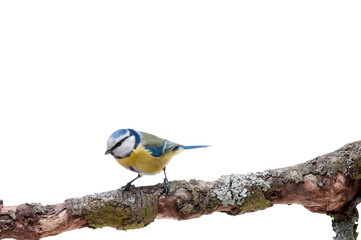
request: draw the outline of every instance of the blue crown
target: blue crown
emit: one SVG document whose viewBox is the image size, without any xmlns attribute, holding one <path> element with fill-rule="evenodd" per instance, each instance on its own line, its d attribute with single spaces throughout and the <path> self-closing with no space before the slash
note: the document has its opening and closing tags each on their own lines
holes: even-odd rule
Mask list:
<svg viewBox="0 0 361 240">
<path fill-rule="evenodd" d="M 122 135 L 126 134 L 128 130 L 126 129 L 120 129 L 116 131 L 109 137 L 111 138 L 115 138 L 113 139 L 117 138 Z"/>
</svg>

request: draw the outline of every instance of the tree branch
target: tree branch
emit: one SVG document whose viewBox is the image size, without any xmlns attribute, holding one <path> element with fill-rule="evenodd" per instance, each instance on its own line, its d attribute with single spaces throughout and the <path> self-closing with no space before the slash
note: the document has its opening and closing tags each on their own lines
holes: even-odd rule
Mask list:
<svg viewBox="0 0 361 240">
<path fill-rule="evenodd" d="M 152 186 L 133 188 L 129 191 L 118 190 L 88 195 L 83 197 L 68 199 L 59 204 L 43 206 L 39 203 L 23 204 L 16 206 L 4 206 L 0 199 L 0 239 L 6 238 L 25 239 L 37 239 L 84 227 L 97 228 L 108 226 L 122 230 L 140 228 L 146 226 L 157 218 L 169 218 L 183 220 L 194 218 L 215 212 L 224 212 L 230 215 L 237 215 L 264 209 L 270 207 L 274 204 L 300 204 L 312 212 L 328 214 L 333 218 L 333 228 L 336 234 L 335 239 L 357 239 L 356 231 L 358 216 L 356 205 L 360 202 L 361 176 L 361 140 L 347 145 L 336 151 L 295 166 L 242 175 L 230 175 L 222 176 L 218 180 L 209 182 L 199 180 L 181 181 L 170 182 L 170 191 L 168 195 L 162 193 L 163 188 L 161 184 Z"/>
</svg>

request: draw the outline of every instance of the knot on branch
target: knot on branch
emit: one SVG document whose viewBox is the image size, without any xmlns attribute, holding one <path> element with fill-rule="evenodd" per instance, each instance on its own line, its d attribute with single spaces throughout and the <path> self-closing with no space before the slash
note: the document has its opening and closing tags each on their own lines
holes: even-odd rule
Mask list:
<svg viewBox="0 0 361 240">
<path fill-rule="evenodd" d="M 221 204 L 216 198 L 216 194 L 209 190 L 214 189 L 214 182 L 209 182 L 198 180 L 190 180 L 189 182 L 185 181 L 177 181 L 171 182 L 170 187 L 170 195 L 162 195 L 159 199 L 158 207 L 159 213 L 158 218 L 171 218 L 181 220 L 189 219 L 199 217 L 205 214 L 209 214 L 217 210 Z"/>
</svg>

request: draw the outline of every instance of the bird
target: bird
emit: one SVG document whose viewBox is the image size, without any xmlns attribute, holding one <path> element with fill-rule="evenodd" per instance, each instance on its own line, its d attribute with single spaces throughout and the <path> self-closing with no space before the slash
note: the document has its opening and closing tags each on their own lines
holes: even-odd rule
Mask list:
<svg viewBox="0 0 361 240">
<path fill-rule="evenodd" d="M 175 154 L 176 155 L 184 150 L 207 147 L 209 145 L 199 145 L 185 146 L 156 136 L 151 134 L 131 129 L 119 129 L 110 135 L 107 141 L 107 149 L 105 154 L 111 154 L 120 165 L 129 170 L 138 173 L 138 176 L 121 188 L 127 192 L 133 185 L 131 184 L 137 179 L 145 175 L 153 175 L 162 172 L 163 170 L 164 174 L 163 191 L 167 194 L 169 190 L 169 184 L 166 172 L 166 166 Z"/>
</svg>

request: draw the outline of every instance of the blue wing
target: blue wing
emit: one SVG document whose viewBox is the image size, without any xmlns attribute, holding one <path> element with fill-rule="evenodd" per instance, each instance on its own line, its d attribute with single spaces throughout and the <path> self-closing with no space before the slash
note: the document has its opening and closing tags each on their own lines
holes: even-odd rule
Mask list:
<svg viewBox="0 0 361 240">
<path fill-rule="evenodd" d="M 181 145 L 178 144 L 155 136 L 147 133 L 142 132 L 142 137 L 142 143 L 141 141 L 142 146 L 150 152 L 152 156 L 157 157 L 159 157 L 168 152 L 172 150 L 174 150 L 181 146 Z"/>
<path fill-rule="evenodd" d="M 151 155 L 155 157 L 159 157 L 168 152 L 172 150 L 173 150 L 177 149 L 180 145 L 167 140 L 163 140 L 161 145 L 160 145 L 157 147 L 144 147 L 152 153 Z"/>
</svg>

